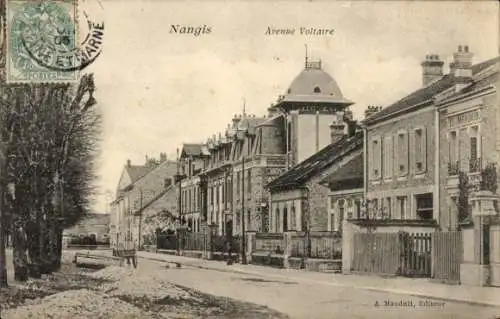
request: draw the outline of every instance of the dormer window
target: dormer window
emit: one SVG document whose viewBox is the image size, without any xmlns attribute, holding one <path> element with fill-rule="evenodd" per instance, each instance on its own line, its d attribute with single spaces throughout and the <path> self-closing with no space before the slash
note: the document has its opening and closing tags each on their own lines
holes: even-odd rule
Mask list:
<svg viewBox="0 0 500 319">
<path fill-rule="evenodd" d="M 321 90 L 319 86 L 316 86 L 314 89 L 314 93 L 321 93 Z"/>
</svg>

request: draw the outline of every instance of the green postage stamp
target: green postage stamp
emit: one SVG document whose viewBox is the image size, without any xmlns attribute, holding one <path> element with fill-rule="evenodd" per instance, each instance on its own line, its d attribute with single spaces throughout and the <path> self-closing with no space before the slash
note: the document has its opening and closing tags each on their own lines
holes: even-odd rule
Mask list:
<svg viewBox="0 0 500 319">
<path fill-rule="evenodd" d="M 74 52 L 77 47 L 77 0 L 36 1 L 30 0 L 7 0 L 7 82 L 14 83 L 71 82 L 78 80 L 78 68 L 74 67 Z"/>
</svg>

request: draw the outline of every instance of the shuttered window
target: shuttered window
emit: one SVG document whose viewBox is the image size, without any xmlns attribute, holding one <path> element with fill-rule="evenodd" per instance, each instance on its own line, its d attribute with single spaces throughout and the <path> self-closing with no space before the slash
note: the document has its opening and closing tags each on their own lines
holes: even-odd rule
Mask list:
<svg viewBox="0 0 500 319">
<path fill-rule="evenodd" d="M 408 171 L 409 156 L 408 151 L 408 134 L 405 132 L 400 132 L 397 136 L 397 171 L 399 176 L 403 176 L 407 175 Z"/>
<path fill-rule="evenodd" d="M 381 165 L 381 141 L 379 137 L 376 137 L 372 139 L 372 140 L 370 152 L 372 156 L 370 156 L 370 161 L 368 164 L 371 174 L 371 176 L 373 180 L 377 180 L 381 178 Z"/>
<path fill-rule="evenodd" d="M 413 140 L 414 144 L 413 146 L 414 148 L 414 167 L 417 174 L 426 171 L 426 157 L 427 153 L 426 146 L 426 132 L 425 128 L 418 128 L 414 130 Z"/>
<path fill-rule="evenodd" d="M 383 149 L 383 159 L 384 157 L 383 166 L 383 175 L 385 179 L 389 179 L 392 178 L 393 174 L 393 147 L 392 138 L 391 136 L 384 138 Z"/>
</svg>

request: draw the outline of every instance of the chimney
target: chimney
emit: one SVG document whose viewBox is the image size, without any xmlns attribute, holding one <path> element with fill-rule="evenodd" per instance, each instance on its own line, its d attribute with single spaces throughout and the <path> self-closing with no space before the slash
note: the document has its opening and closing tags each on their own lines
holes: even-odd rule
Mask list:
<svg viewBox="0 0 500 319">
<path fill-rule="evenodd" d="M 345 124 L 343 120 L 343 116 L 341 115 L 337 115 L 337 117 L 330 126 L 330 130 L 331 142 L 333 144 L 337 142 L 345 136 Z"/>
<path fill-rule="evenodd" d="M 160 153 L 160 162 L 165 162 L 167 161 L 167 157 L 166 153 L 162 153 L 164 152 Z"/>
<path fill-rule="evenodd" d="M 456 91 L 459 91 L 470 82 L 472 75 L 472 61 L 473 53 L 469 52 L 469 48 L 466 44 L 465 46 L 459 45 L 457 52 L 453 53 L 454 61 L 450 65 L 450 74 L 455 77 L 455 87 Z"/>
<path fill-rule="evenodd" d="M 424 87 L 435 81 L 443 76 L 443 68 L 444 62 L 440 60 L 439 56 L 435 54 L 429 54 L 431 55 L 426 55 L 425 60 L 421 63 L 422 69 L 422 82 Z"/>
<path fill-rule="evenodd" d="M 127 159 L 127 167 L 131 167 L 131 160 L 129 159 Z"/>
<path fill-rule="evenodd" d="M 382 107 L 380 106 L 368 106 L 368 107 L 365 111 L 365 118 L 369 118 L 370 117 L 382 109 Z"/>
</svg>

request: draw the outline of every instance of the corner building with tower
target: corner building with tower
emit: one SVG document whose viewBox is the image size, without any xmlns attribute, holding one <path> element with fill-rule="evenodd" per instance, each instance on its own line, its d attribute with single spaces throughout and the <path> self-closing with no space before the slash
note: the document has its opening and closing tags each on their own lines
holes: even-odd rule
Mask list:
<svg viewBox="0 0 500 319">
<path fill-rule="evenodd" d="M 324 71 L 321 61 L 313 61 L 306 59 L 304 69 L 298 74 L 284 94 L 279 96 L 276 102 L 267 109 L 267 114 L 261 117 L 246 113 L 245 108 L 242 114 L 235 115 L 223 133 L 213 134 L 205 143 L 195 144 L 184 144 L 179 152 L 178 171 L 176 180 L 179 191 L 179 211 L 181 218 L 191 231 L 200 232 L 202 224 L 212 225 L 218 235 L 238 235 L 245 231 L 268 232 L 272 230 L 274 224 L 271 212 L 271 200 L 267 186 L 281 175 L 330 144 L 337 131 L 332 129 L 344 119 L 352 119 L 352 114 L 347 108 L 354 103 L 344 97 L 338 85 L 331 75 Z M 301 218 L 299 208 L 294 217 L 300 226 Z"/>
</svg>

